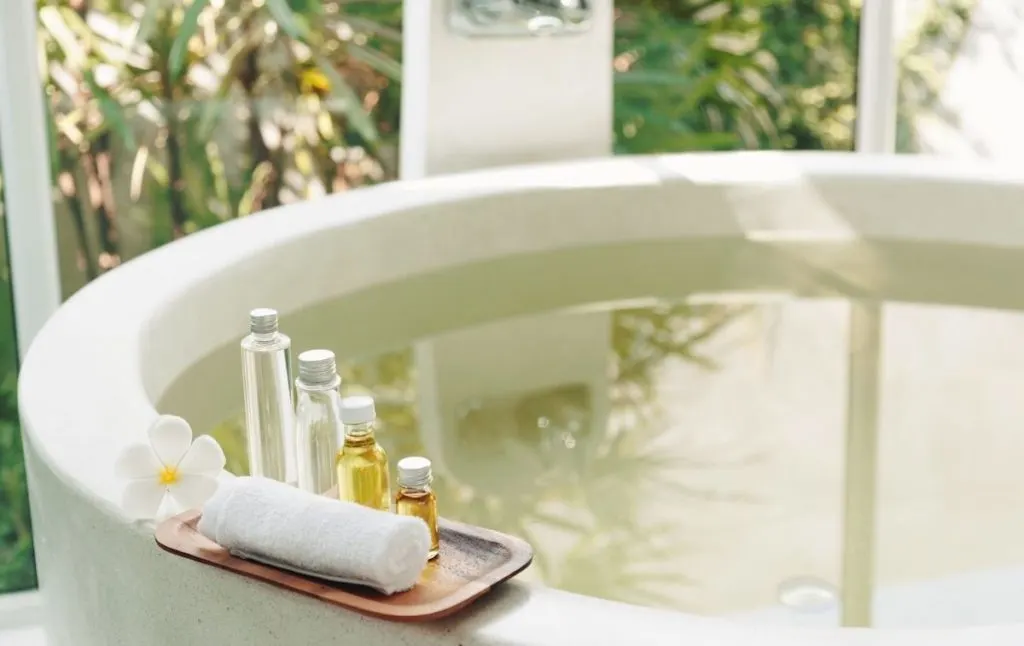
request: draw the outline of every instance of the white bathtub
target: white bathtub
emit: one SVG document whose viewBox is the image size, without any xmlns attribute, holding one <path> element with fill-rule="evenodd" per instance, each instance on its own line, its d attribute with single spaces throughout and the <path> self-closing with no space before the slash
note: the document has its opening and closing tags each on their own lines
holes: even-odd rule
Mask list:
<svg viewBox="0 0 1024 646">
<path fill-rule="evenodd" d="M 154 544 L 151 525 L 127 522 L 118 509 L 119 488 L 110 468 L 120 448 L 141 438 L 171 386 L 199 360 L 236 339 L 248 308 L 269 303 L 288 314 L 375 284 L 462 264 L 514 254 L 635 240 L 726 237 L 751 246 L 819 243 L 814 266 L 846 277 L 873 295 L 901 294 L 903 271 L 936 271 L 961 284 L 960 303 L 972 303 L 972 285 L 1006 283 L 1005 290 L 987 290 L 986 304 L 1024 310 L 1024 290 L 1015 289 L 1007 275 L 1024 264 L 1024 174 L 918 157 L 755 153 L 606 159 L 482 172 L 361 190 L 228 223 L 151 252 L 87 286 L 67 302 L 39 334 L 22 368 L 20 390 L 39 571 L 50 645 L 165 644 L 416 644 L 558 646 L 566 644 L 809 645 L 919 644 L 928 646 L 1024 644 L 1024 626 L 907 631 L 767 628 L 626 605 L 513 581 L 456 617 L 434 624 L 402 625 L 373 620 L 168 555 Z M 863 240 L 918 244 L 930 253 L 926 266 L 884 265 L 884 272 L 864 272 Z M 956 267 L 957 248 L 991 249 L 990 261 L 973 267 Z M 221 411 L 196 408 L 192 419 L 199 433 Z"/>
</svg>

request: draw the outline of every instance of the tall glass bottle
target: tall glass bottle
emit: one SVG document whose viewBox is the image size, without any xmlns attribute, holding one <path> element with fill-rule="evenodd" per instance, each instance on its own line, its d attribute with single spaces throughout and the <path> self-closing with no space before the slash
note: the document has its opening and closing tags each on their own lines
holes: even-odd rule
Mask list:
<svg viewBox="0 0 1024 646">
<path fill-rule="evenodd" d="M 296 419 L 296 448 L 298 468 L 298 485 L 300 489 L 319 495 L 326 492 L 336 484 L 335 459 L 338 448 L 339 436 L 342 432 L 340 386 L 341 381 L 337 372 L 334 352 L 319 349 L 306 351 L 299 355 L 298 364 Z"/>
<path fill-rule="evenodd" d="M 250 334 L 241 340 L 244 412 L 250 474 L 294 484 L 295 475 L 294 454 L 294 410 L 292 400 L 291 369 L 291 339 L 278 330 L 278 311 L 267 308 L 260 308 L 250 311 Z"/>
<path fill-rule="evenodd" d="M 374 433 L 375 409 L 373 398 L 368 396 L 353 396 L 342 399 L 341 416 L 344 426 L 344 443 L 338 452 L 336 461 L 339 498 L 344 501 L 354 502 L 369 507 L 385 511 L 390 510 L 391 497 L 387 456 L 383 448 L 377 444 Z"/>
</svg>

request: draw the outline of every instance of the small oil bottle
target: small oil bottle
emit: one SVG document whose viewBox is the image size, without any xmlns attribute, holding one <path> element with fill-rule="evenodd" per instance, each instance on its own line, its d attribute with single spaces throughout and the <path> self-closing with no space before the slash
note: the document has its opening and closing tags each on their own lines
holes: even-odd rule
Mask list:
<svg viewBox="0 0 1024 646">
<path fill-rule="evenodd" d="M 430 560 L 439 554 L 439 536 L 437 522 L 437 504 L 436 497 L 430 485 L 432 481 L 431 461 L 427 458 L 415 456 L 401 459 L 397 464 L 399 489 L 395 502 L 397 514 L 418 517 L 426 523 L 430 532 L 431 539 Z"/>
<path fill-rule="evenodd" d="M 335 456 L 338 450 L 338 439 L 342 428 L 339 386 L 341 381 L 336 369 L 335 354 L 328 350 L 306 350 L 299 355 L 296 385 L 297 396 L 295 425 L 298 485 L 302 490 L 319 495 L 328 492 L 335 484 Z"/>
<path fill-rule="evenodd" d="M 344 443 L 337 453 L 336 464 L 339 499 L 384 511 L 390 511 L 390 488 L 388 460 L 384 449 L 377 444 L 374 434 L 375 411 L 374 400 L 369 396 L 352 396 L 341 399 L 341 419 L 344 425 Z"/>
</svg>

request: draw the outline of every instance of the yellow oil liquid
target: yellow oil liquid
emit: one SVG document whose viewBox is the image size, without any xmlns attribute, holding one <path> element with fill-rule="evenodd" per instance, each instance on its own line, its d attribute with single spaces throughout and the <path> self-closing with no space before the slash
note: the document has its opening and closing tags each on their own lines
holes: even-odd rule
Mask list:
<svg viewBox="0 0 1024 646">
<path fill-rule="evenodd" d="M 387 456 L 383 448 L 376 443 L 373 432 L 356 437 L 347 436 L 342 447 L 337 454 L 336 466 L 338 483 L 339 500 L 352 502 L 383 511 L 390 511 L 390 488 Z"/>
<path fill-rule="evenodd" d="M 430 531 L 431 547 L 429 554 L 431 560 L 439 554 L 439 536 L 437 520 L 437 505 L 435 493 L 428 489 L 411 489 L 401 488 L 396 496 L 395 505 L 396 514 L 421 518 L 427 525 Z"/>
</svg>

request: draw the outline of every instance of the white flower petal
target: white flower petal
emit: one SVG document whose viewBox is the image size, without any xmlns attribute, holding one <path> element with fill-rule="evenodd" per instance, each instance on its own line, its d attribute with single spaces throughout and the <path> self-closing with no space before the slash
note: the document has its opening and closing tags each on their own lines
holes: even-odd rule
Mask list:
<svg viewBox="0 0 1024 646">
<path fill-rule="evenodd" d="M 214 477 L 222 471 L 226 463 L 226 459 L 222 449 L 215 439 L 208 435 L 203 435 L 196 439 L 178 465 L 178 471 L 182 474 L 204 475 Z"/>
<path fill-rule="evenodd" d="M 150 428 L 148 433 L 150 442 L 157 457 L 164 466 L 177 466 L 189 448 L 192 440 L 192 430 L 189 424 L 182 418 L 170 415 L 161 415 Z"/>
<path fill-rule="evenodd" d="M 139 479 L 129 481 L 123 490 L 122 501 L 122 508 L 126 514 L 135 519 L 153 519 L 160 507 L 165 494 L 165 489 L 154 477 L 150 479 Z"/>
<path fill-rule="evenodd" d="M 215 492 L 217 488 L 217 480 L 206 475 L 186 474 L 181 474 L 176 482 L 169 487 L 170 496 L 184 509 L 193 509 L 200 508 Z"/>
<path fill-rule="evenodd" d="M 164 500 L 158 511 L 153 519 L 155 523 L 159 524 L 172 517 L 185 511 L 178 506 L 169 495 Z"/>
<path fill-rule="evenodd" d="M 127 447 L 118 457 L 113 468 L 117 478 L 130 480 L 141 479 L 152 479 L 156 478 L 162 466 L 151 447 L 147 444 L 139 443 Z"/>
</svg>

